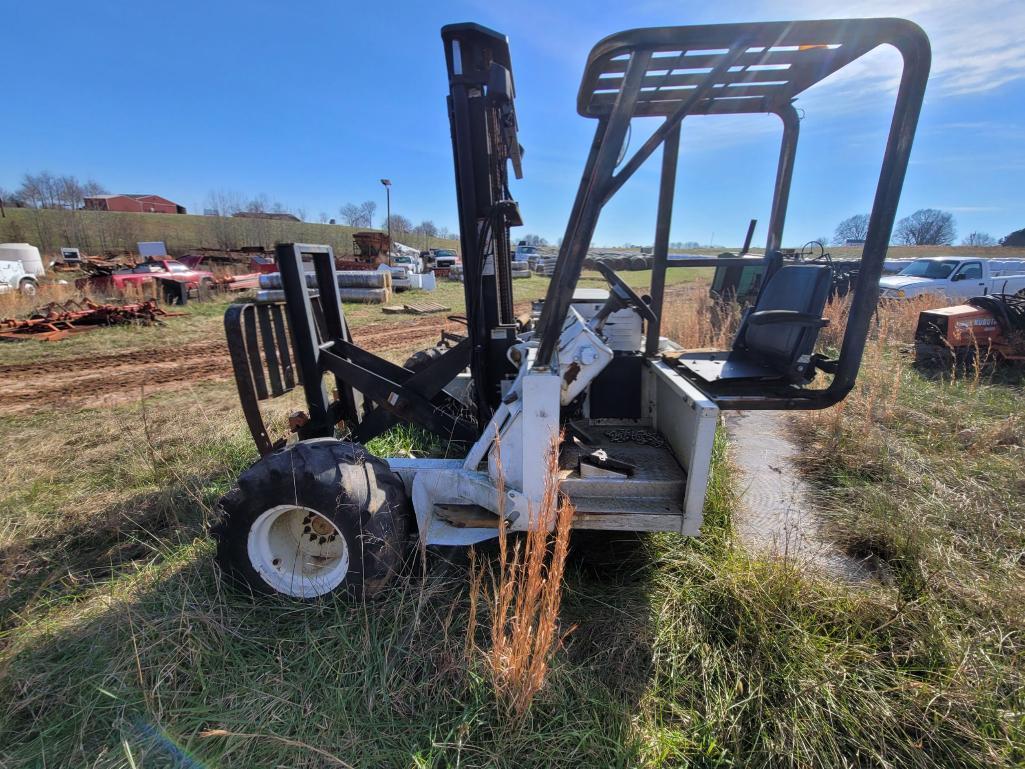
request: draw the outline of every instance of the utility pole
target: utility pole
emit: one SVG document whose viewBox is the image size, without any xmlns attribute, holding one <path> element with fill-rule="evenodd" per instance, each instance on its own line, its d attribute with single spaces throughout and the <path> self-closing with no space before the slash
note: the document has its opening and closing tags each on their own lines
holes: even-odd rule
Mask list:
<svg viewBox="0 0 1025 769">
<path fill-rule="evenodd" d="M 389 256 L 392 248 L 391 239 L 391 229 L 390 206 L 390 193 L 391 181 L 388 179 L 381 179 L 380 181 L 386 190 L 386 219 L 387 231 L 389 242 Z"/>
</svg>

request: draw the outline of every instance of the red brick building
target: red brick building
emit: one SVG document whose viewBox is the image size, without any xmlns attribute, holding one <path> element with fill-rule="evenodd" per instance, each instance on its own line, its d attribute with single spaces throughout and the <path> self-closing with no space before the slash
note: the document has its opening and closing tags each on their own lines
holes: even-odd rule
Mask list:
<svg viewBox="0 0 1025 769">
<path fill-rule="evenodd" d="M 113 194 L 111 195 L 100 195 L 84 198 L 84 209 L 91 210 L 143 213 L 155 213 L 186 214 L 186 208 L 158 195 L 148 194 Z"/>
</svg>

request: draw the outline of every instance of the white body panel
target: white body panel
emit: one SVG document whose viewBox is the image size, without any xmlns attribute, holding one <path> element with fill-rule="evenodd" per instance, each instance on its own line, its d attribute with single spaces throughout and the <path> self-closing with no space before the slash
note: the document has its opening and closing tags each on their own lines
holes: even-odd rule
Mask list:
<svg viewBox="0 0 1025 769">
<path fill-rule="evenodd" d="M 497 519 L 461 516 L 475 506 L 504 518 L 510 531 L 555 527 L 554 510 L 545 511 L 541 519 L 543 497 L 555 464 L 549 454 L 560 432 L 560 410 L 578 397 L 608 365 L 615 353 L 572 306 L 564 324 L 553 368 L 534 370 L 537 346 L 528 340 L 517 345 L 519 372 L 480 438 L 463 460 L 391 459 L 390 466 L 401 476 L 412 499 L 423 543 L 434 545 L 469 545 L 498 536 Z M 718 414 L 717 407 L 661 360 L 646 360 L 642 371 L 642 403 L 648 411 L 637 427 L 650 426 L 669 444 L 644 460 L 643 469 L 627 479 L 582 477 L 576 465 L 558 468 L 560 489 L 579 507 L 573 526 L 594 529 L 679 532 L 690 536 L 699 534 Z M 563 459 L 572 463 L 574 446 L 566 445 Z M 594 449 L 576 446 L 575 451 L 587 453 Z M 614 456 L 618 451 L 610 445 L 607 451 Z"/>
<path fill-rule="evenodd" d="M 2 243 L 0 247 L 0 261 L 20 263 L 25 272 L 31 276 L 45 276 L 45 269 L 41 255 L 38 248 L 27 243 Z"/>
<path fill-rule="evenodd" d="M 34 276 L 25 270 L 22 262 L 13 260 L 0 260 L 0 293 L 4 293 L 10 291 L 18 289 L 21 281 L 27 278 L 34 280 Z"/>
<path fill-rule="evenodd" d="M 688 475 L 684 500 L 684 520 L 680 531 L 685 535 L 698 536 L 703 518 L 703 509 L 711 465 L 712 452 L 719 411 L 718 407 L 689 382 L 660 360 L 649 360 L 646 369 L 645 388 L 653 427 L 665 437 Z"/>
</svg>

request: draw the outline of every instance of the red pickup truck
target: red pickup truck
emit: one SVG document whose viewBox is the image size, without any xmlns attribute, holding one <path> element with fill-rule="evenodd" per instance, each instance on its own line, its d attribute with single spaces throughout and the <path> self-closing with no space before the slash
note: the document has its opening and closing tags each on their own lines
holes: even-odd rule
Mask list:
<svg viewBox="0 0 1025 769">
<path fill-rule="evenodd" d="M 142 289 L 148 287 L 157 279 L 168 280 L 185 283 L 189 290 L 202 288 L 213 290 L 215 279 L 213 273 L 203 270 L 191 269 L 177 260 L 169 259 L 149 259 L 132 268 L 105 275 L 96 275 L 76 280 L 76 287 L 80 289 L 92 288 L 96 290 L 121 292 L 131 286 Z"/>
</svg>

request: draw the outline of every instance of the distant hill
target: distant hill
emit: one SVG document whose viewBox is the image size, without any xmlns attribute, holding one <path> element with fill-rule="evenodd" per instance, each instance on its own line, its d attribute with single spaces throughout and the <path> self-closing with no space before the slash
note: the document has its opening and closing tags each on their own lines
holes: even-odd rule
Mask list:
<svg viewBox="0 0 1025 769">
<path fill-rule="evenodd" d="M 29 242 L 48 255 L 57 255 L 61 246 L 80 248 L 86 254 L 97 254 L 108 249 L 128 249 L 134 251 L 138 241 L 163 241 L 172 255 L 180 255 L 194 248 L 235 248 L 260 245 L 271 248 L 276 242 L 298 242 L 330 245 L 338 255 L 353 253 L 352 235 L 355 231 L 368 229 L 316 223 L 210 216 L 7 208 L 6 218 L 0 219 L 0 242 Z M 458 241 L 432 238 L 429 245 L 458 249 Z M 424 248 L 417 236 L 396 239 L 412 247 Z"/>
</svg>

